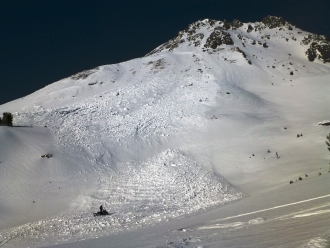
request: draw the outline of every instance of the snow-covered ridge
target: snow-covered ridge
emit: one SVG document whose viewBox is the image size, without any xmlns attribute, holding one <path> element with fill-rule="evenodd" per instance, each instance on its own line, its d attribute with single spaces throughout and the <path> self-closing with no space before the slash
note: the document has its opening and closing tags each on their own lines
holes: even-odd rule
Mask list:
<svg viewBox="0 0 330 248">
<path fill-rule="evenodd" d="M 216 50 L 219 46 L 224 45 L 239 46 L 241 42 L 239 41 L 235 41 L 235 37 L 239 37 L 239 39 L 243 41 L 243 46 L 245 47 L 244 43 L 249 39 L 249 43 L 255 45 L 261 42 L 264 48 L 268 47 L 266 42 L 272 38 L 278 37 L 283 38 L 287 41 L 292 40 L 297 42 L 297 36 L 305 35 L 304 40 L 299 43 L 310 47 L 305 48 L 305 53 L 310 61 L 313 61 L 317 58 L 325 63 L 330 61 L 330 41 L 324 36 L 315 35 L 304 32 L 282 18 L 273 16 L 266 16 L 261 22 L 249 23 L 243 23 L 237 20 L 230 23 L 226 21 L 219 21 L 207 19 L 201 20 L 191 24 L 184 30 L 179 32 L 178 36 L 158 47 L 146 55 L 147 56 L 165 51 L 172 51 L 177 48 L 181 49 L 187 46 L 192 46 L 199 47 L 204 52 L 210 51 L 210 49 Z M 246 35 L 252 32 L 262 34 L 259 39 Z M 271 32 L 275 29 L 275 33 Z"/>
</svg>

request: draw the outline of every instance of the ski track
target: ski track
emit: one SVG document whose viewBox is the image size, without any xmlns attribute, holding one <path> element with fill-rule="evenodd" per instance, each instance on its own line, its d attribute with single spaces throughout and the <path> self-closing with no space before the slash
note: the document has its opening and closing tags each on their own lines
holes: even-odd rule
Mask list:
<svg viewBox="0 0 330 248">
<path fill-rule="evenodd" d="M 289 233 L 294 233 L 294 225 L 300 225 L 305 226 L 314 222 L 309 218 L 318 215 L 328 218 L 330 211 L 330 203 L 326 201 L 319 203 L 312 205 L 304 205 L 304 209 L 297 210 L 293 210 L 288 206 L 301 205 L 322 199 L 328 198 L 330 195 L 323 196 L 265 209 L 220 219 L 179 229 L 171 232 L 168 236 L 171 236 L 173 241 L 169 241 L 165 247 L 199 247 L 197 245 L 209 247 L 239 247 L 243 245 L 247 247 L 328 247 L 330 241 L 329 234 L 322 235 L 321 237 L 314 238 L 304 242 L 306 238 L 302 237 L 298 239 L 292 235 L 293 239 L 286 242 L 275 242 L 271 240 L 258 241 L 258 236 L 271 236 L 270 233 L 274 232 L 274 237 L 279 238 L 276 226 Z M 303 218 L 303 221 L 297 223 L 296 218 Z M 248 242 L 240 241 L 243 237 L 247 238 Z M 255 216 L 251 218 L 245 218 L 250 215 Z M 286 208 L 286 211 L 282 211 L 281 208 Z M 281 222 L 285 226 L 281 228 Z M 227 242 L 232 239 L 232 243 Z M 258 214 L 263 213 L 262 217 Z M 255 238 L 255 242 L 251 242 Z"/>
<path fill-rule="evenodd" d="M 263 212 L 276 209 L 290 206 L 299 204 L 316 200 L 324 198 L 330 197 L 330 194 L 326 195 L 314 198 L 301 201 L 287 204 L 273 207 L 256 211 L 242 214 L 225 218 L 216 221 L 222 221 L 236 218 L 245 216 Z"/>
</svg>

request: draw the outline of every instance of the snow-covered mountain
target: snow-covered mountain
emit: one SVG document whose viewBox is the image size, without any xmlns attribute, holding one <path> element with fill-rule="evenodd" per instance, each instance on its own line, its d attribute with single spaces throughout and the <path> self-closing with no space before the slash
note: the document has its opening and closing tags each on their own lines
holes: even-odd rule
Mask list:
<svg viewBox="0 0 330 248">
<path fill-rule="evenodd" d="M 151 51 L 144 57 L 113 65 L 106 65 L 82 72 L 49 85 L 25 97 L 0 106 L 0 112 L 13 112 L 15 127 L 0 127 L 0 243 L 10 247 L 41 246 L 101 236 L 131 230 L 197 214 L 239 199 L 274 192 L 278 192 L 305 182 L 295 182 L 301 175 L 311 180 L 321 173 L 324 177 L 328 176 L 328 155 L 324 140 L 330 129 L 317 123 L 329 119 L 330 42 L 326 37 L 306 32 L 278 17 L 268 16 L 260 22 L 250 23 L 220 21 L 205 19 L 191 24 L 174 38 Z M 91 216 L 101 204 L 115 214 L 102 219 Z"/>
</svg>

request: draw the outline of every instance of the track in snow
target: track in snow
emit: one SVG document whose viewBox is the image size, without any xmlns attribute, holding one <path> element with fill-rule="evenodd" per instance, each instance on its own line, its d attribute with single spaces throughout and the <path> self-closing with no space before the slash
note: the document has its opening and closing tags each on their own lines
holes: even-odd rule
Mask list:
<svg viewBox="0 0 330 248">
<path fill-rule="evenodd" d="M 277 206 L 270 208 L 260 210 L 243 214 L 237 215 L 235 216 L 227 217 L 216 221 L 218 222 L 226 220 L 228 220 L 236 218 L 250 215 L 258 213 L 265 212 L 271 210 L 282 208 L 290 206 L 299 204 L 316 200 L 325 198 L 330 197 L 330 194 L 326 195 L 318 197 L 305 200 L 291 203 L 283 205 Z"/>
</svg>

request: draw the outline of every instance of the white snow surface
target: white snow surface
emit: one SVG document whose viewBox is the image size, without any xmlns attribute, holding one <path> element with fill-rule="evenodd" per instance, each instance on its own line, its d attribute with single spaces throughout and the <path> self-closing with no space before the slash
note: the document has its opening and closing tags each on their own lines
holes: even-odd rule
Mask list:
<svg viewBox="0 0 330 248">
<path fill-rule="evenodd" d="M 330 193 L 329 154 L 324 143 L 330 127 L 318 125 L 329 119 L 330 66 L 319 61 L 309 62 L 304 54 L 307 48 L 299 43 L 309 34 L 295 27 L 291 30 L 267 28 L 247 33 L 248 22 L 236 30 L 228 30 L 235 45 L 222 45 L 216 49 L 203 49 L 204 45 L 210 34 L 221 22 L 211 25 L 205 20 L 197 32 L 204 35 L 198 46 L 194 46 L 184 34 L 186 40 L 173 49 L 159 49 L 151 55 L 118 64 L 101 66 L 58 81 L 25 97 L 0 106 L 0 112 L 13 112 L 15 128 L 0 126 L 0 247 L 41 247 L 59 244 L 55 247 L 308 247 L 325 247 L 329 244 L 330 222 L 320 221 L 330 216 L 329 197 L 287 206 L 291 203 L 319 197 Z M 102 204 L 113 215 L 96 217 L 91 214 Z M 280 234 L 282 238 L 276 239 L 269 230 L 280 231 L 291 225 L 301 226 Z M 308 231 L 301 228 L 316 219 Z M 41 158 L 45 154 L 51 154 L 52 158 Z M 267 210 L 282 205 L 286 206 L 273 210 Z M 244 51 L 246 59 L 236 48 Z M 244 36 L 243 40 L 237 38 L 238 34 Z M 268 47 L 261 46 L 266 40 Z"/>
</svg>

